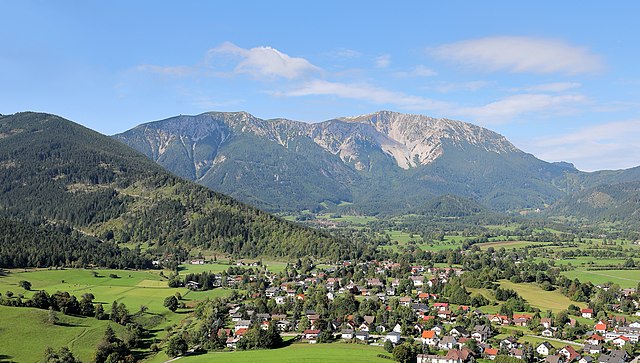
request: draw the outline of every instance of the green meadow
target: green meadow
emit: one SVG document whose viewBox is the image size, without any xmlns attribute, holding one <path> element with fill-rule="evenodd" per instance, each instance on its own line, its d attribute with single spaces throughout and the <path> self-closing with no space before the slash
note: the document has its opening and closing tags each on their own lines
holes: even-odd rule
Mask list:
<svg viewBox="0 0 640 363">
<path fill-rule="evenodd" d="M 532 283 L 524 283 L 516 284 L 506 280 L 500 280 L 501 287 L 511 289 L 515 291 L 533 307 L 537 307 L 543 311 L 550 310 L 557 312 L 566 309 L 571 304 L 581 307 L 585 307 L 587 304 L 572 301 L 568 298 L 557 291 L 545 291 L 537 285 Z"/>
<path fill-rule="evenodd" d="M 183 288 L 168 288 L 166 278 L 160 276 L 158 271 L 96 270 L 97 278 L 92 270 L 78 269 L 66 269 L 64 270 L 10 270 L 6 275 L 0 275 L 0 293 L 13 292 L 15 296 L 31 297 L 35 290 L 44 290 L 50 293 L 58 291 L 66 291 L 78 298 L 85 293 L 94 293 L 96 303 L 103 303 L 108 313 L 113 300 L 126 304 L 130 313 L 135 315 L 134 319 L 151 330 L 151 339 L 162 339 L 166 333 L 165 329 L 187 317 L 188 310 L 180 309 L 174 313 L 166 309 L 163 304 L 165 298 L 180 292 L 186 305 L 190 306 L 197 301 L 218 296 L 227 296 L 231 291 L 227 289 L 216 289 L 208 291 L 193 291 Z M 58 347 L 67 346 L 83 361 L 90 361 L 92 352 L 104 333 L 106 326 L 110 324 L 117 331 L 123 329 L 117 324 L 92 318 L 72 317 L 57 312 L 61 325 L 51 325 L 46 322 L 48 311 L 23 307 L 17 308 L 0 306 L 0 340 L 3 344 L 2 354 L 9 356 L 1 359 L 20 361 L 36 361 L 42 358 L 42 354 L 47 346 Z M 32 283 L 32 291 L 23 290 L 18 284 L 22 279 Z M 142 305 L 148 308 L 146 313 L 138 314 Z M 119 277 L 110 277 L 111 273 Z M 4 348 L 5 343 L 10 348 Z"/>
<path fill-rule="evenodd" d="M 316 363 L 335 362 L 391 362 L 392 360 L 378 357 L 378 354 L 383 354 L 391 358 L 391 354 L 387 353 L 380 347 L 369 346 L 358 344 L 350 344 L 339 342 L 328 344 L 317 344 L 295 343 L 284 348 L 271 350 L 210 353 L 196 356 L 184 357 L 180 361 L 186 363 L 193 363 L 217 361 L 228 363 L 255 362 L 273 363 L 294 362 Z"/>
<path fill-rule="evenodd" d="M 493 242 L 488 242 L 476 244 L 483 250 L 486 250 L 491 247 L 495 249 L 503 248 L 508 249 L 514 249 L 523 248 L 527 246 L 536 245 L 540 246 L 541 245 L 546 245 L 546 243 L 542 242 L 518 241 L 497 241 Z"/>
<path fill-rule="evenodd" d="M 50 346 L 56 348 L 67 346 L 82 362 L 88 362 L 92 360 L 93 352 L 98 341 L 103 337 L 106 328 L 109 324 L 117 331 L 121 329 L 117 325 L 109 321 L 100 321 L 93 318 L 81 318 L 68 316 L 58 313 L 60 321 L 59 325 L 52 325 L 47 322 L 48 311 L 33 308 L 13 307 L 0 306 L 0 341 L 2 342 L 0 352 L 0 360 L 4 360 L 20 362 L 31 362 L 40 361 L 46 348 Z"/>
<path fill-rule="evenodd" d="M 637 287 L 640 280 L 640 270 L 595 270 L 577 269 L 575 270 L 562 272 L 562 274 L 572 279 L 576 278 L 583 282 L 589 281 L 595 284 L 602 284 L 610 282 L 620 285 L 623 288 L 633 288 Z"/>
</svg>

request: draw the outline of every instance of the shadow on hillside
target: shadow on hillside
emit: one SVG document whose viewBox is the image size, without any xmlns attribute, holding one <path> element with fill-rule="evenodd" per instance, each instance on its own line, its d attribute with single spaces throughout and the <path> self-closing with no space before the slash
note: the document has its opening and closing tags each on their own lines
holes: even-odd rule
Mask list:
<svg viewBox="0 0 640 363">
<path fill-rule="evenodd" d="M 91 326 L 87 325 L 79 324 L 75 324 L 64 322 L 56 322 L 55 324 L 56 326 L 69 327 L 78 327 L 87 328 Z"/>
</svg>

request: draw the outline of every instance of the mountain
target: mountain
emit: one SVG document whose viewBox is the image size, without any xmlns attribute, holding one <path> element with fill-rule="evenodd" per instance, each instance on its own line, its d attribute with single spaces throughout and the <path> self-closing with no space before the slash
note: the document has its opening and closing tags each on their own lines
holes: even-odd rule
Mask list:
<svg viewBox="0 0 640 363">
<path fill-rule="evenodd" d="M 553 215 L 564 216 L 572 216 L 576 218 L 593 221 L 612 222 L 622 222 L 640 227 L 640 181 L 631 181 L 597 185 L 571 194 L 560 200 L 551 207 L 548 212 Z M 621 177 L 618 173 L 617 177 Z"/>
<path fill-rule="evenodd" d="M 58 229 L 57 233 L 75 234 L 92 237 L 92 242 L 127 242 L 132 244 L 147 243 L 156 253 L 175 253 L 181 248 L 197 248 L 222 252 L 238 257 L 252 257 L 260 255 L 279 257 L 313 256 L 339 258 L 353 256 L 356 252 L 356 243 L 339 240 L 323 233 L 290 223 L 189 181 L 176 177 L 141 154 L 116 140 L 54 115 L 27 112 L 0 117 L 0 220 L 20 223 L 17 227 L 10 223 L 4 230 L 17 229 L 27 235 L 32 228 L 43 230 Z M 0 247 L 19 244 L 21 240 L 4 234 L 0 239 Z M 74 251 L 66 251 L 69 262 L 78 259 Z M 12 249 L 0 248 L 0 252 Z"/>
<path fill-rule="evenodd" d="M 309 123 L 281 119 L 263 120 L 244 112 L 225 113 L 211 112 L 195 116 L 179 116 L 138 126 L 115 137 L 176 174 L 269 211 L 316 210 L 324 208 L 345 208 L 364 213 L 396 213 L 419 208 L 435 197 L 450 194 L 472 199 L 497 211 L 510 211 L 544 206 L 561 198 L 566 193 L 553 182 L 563 178 L 570 169 L 567 165 L 547 163 L 519 150 L 504 137 L 492 131 L 465 122 L 383 111 L 366 115 L 340 118 L 318 123 Z"/>
</svg>

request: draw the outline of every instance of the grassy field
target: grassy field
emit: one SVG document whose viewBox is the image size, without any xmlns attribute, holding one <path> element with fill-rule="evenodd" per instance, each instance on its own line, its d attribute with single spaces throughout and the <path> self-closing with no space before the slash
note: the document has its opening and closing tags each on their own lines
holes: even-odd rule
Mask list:
<svg viewBox="0 0 640 363">
<path fill-rule="evenodd" d="M 97 342 L 102 338 L 109 321 L 100 321 L 93 318 L 80 318 L 67 316 L 59 313 L 60 325 L 53 325 L 46 323 L 48 311 L 31 308 L 20 308 L 0 306 L 0 339 L 2 343 L 0 349 L 1 360 L 5 359 L 10 361 L 25 362 L 41 361 L 45 349 L 49 346 L 56 348 L 66 346 L 73 351 L 74 355 L 84 362 L 90 362 Z M 115 331 L 119 330 L 116 324 L 110 323 Z"/>
<path fill-rule="evenodd" d="M 349 344 L 338 342 L 329 344 L 316 344 L 296 343 L 284 348 L 273 350 L 251 351 L 216 353 L 212 353 L 196 356 L 182 358 L 180 362 L 191 363 L 218 361 L 227 363 L 244 362 L 304 362 L 308 363 L 341 362 L 391 362 L 391 360 L 377 357 L 378 353 L 392 356 L 381 348 L 357 344 Z"/>
<path fill-rule="evenodd" d="M 536 245 L 541 246 L 546 244 L 542 242 L 518 241 L 497 241 L 495 242 L 491 242 L 479 243 L 478 245 L 482 250 L 486 250 L 491 247 L 495 249 L 503 248 L 508 249 L 512 249 L 523 248 L 527 246 Z"/>
<path fill-rule="evenodd" d="M 166 333 L 165 328 L 170 326 L 186 317 L 185 310 L 180 309 L 175 313 L 170 312 L 162 304 L 166 297 L 179 292 L 183 295 L 183 303 L 190 304 L 208 297 L 225 296 L 231 292 L 226 289 L 216 289 L 208 291 L 198 292 L 185 289 L 174 289 L 167 286 L 166 279 L 160 276 L 158 271 L 95 270 L 99 277 L 94 277 L 92 270 L 74 269 L 64 270 L 39 270 L 35 271 L 13 270 L 4 276 L 0 276 L 0 292 L 12 291 L 17 296 L 31 297 L 34 291 L 45 290 L 50 293 L 58 291 L 67 291 L 79 298 L 84 293 L 90 292 L 94 294 L 96 303 L 101 301 L 108 313 L 113 300 L 126 304 L 130 313 L 135 315 L 144 304 L 149 311 L 140 318 L 145 321 L 154 320 L 152 338 L 163 338 Z M 0 306 L 0 342 L 2 342 L 0 354 L 8 355 L 7 359 L 23 362 L 40 360 L 46 346 L 58 347 L 67 346 L 83 361 L 89 361 L 95 346 L 102 337 L 109 321 L 99 321 L 93 318 L 70 317 L 59 313 L 62 325 L 54 326 L 45 323 L 48 311 L 28 308 L 12 308 Z M 32 291 L 26 291 L 17 285 L 22 279 L 32 283 Z M 122 327 L 112 323 L 114 330 L 118 331 Z M 119 278 L 110 278 L 109 274 L 115 274 Z"/>
<path fill-rule="evenodd" d="M 341 215 L 340 217 L 334 218 L 331 217 L 331 214 L 318 214 L 316 217 L 319 219 L 326 219 L 337 222 L 341 222 L 346 223 L 352 225 L 365 225 L 370 222 L 378 219 L 372 216 L 363 216 Z"/>
<path fill-rule="evenodd" d="M 603 284 L 608 282 L 612 282 L 617 284 L 624 288 L 637 287 L 640 280 L 640 270 L 603 270 L 591 271 L 583 269 L 577 269 L 577 270 L 562 272 L 562 274 L 572 279 L 576 278 L 583 282 L 590 281 L 595 284 Z"/>
<path fill-rule="evenodd" d="M 572 301 L 561 293 L 556 291 L 546 291 L 534 284 L 526 283 L 515 284 L 506 280 L 500 280 L 501 287 L 511 289 L 515 291 L 528 302 L 531 306 L 539 308 L 543 311 L 550 310 L 557 312 L 566 309 L 571 304 L 581 307 L 585 307 L 585 304 Z"/>
</svg>

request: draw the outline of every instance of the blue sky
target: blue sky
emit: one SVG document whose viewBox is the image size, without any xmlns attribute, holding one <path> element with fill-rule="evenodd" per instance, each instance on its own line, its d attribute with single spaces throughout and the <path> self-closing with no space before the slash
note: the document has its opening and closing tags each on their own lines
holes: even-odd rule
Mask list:
<svg viewBox="0 0 640 363">
<path fill-rule="evenodd" d="M 262 118 L 282 117 L 312 122 L 377 111 L 382 109 L 463 120 L 490 128 L 506 136 L 518 147 L 547 161 L 572 161 L 580 170 L 616 169 L 640 165 L 640 21 L 640 3 L 623 0 L 612 5 L 594 1 L 488 1 L 413 2 L 339 1 L 220 2 L 210 1 L 0 1 L 0 114 L 29 110 L 55 113 L 109 135 L 126 130 L 138 124 L 179 114 L 196 114 L 208 111 L 246 111 Z"/>
</svg>

